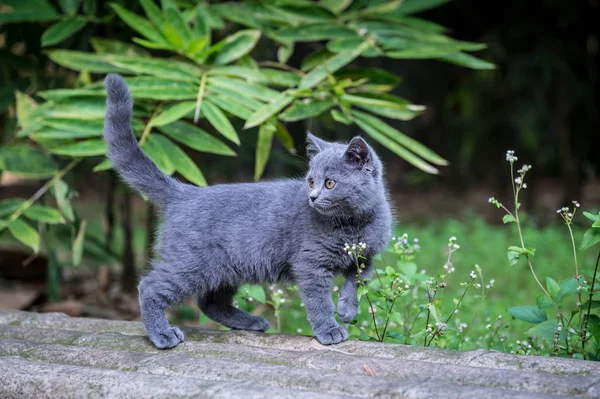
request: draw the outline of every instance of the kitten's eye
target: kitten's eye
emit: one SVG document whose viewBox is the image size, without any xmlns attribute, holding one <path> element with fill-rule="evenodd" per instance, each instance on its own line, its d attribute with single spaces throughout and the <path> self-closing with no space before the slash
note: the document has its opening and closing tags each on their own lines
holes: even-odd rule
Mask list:
<svg viewBox="0 0 600 399">
<path fill-rule="evenodd" d="M 330 179 L 326 179 L 325 184 L 326 188 L 331 189 L 335 186 L 336 182 L 335 181 Z"/>
<path fill-rule="evenodd" d="M 314 182 L 313 178 L 309 178 L 308 183 L 310 188 L 314 188 Z"/>
</svg>

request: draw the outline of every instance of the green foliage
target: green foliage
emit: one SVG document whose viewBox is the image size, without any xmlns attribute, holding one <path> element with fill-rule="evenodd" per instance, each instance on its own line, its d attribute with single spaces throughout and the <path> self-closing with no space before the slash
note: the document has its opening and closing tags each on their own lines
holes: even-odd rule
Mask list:
<svg viewBox="0 0 600 399">
<path fill-rule="evenodd" d="M 26 178 L 52 178 L 34 200 L 45 199 L 47 193 L 54 192 L 62 217 L 38 214 L 38 223 L 69 223 L 73 232 L 73 264 L 79 264 L 84 234 L 62 185 L 62 177 L 84 158 L 98 159 L 94 171 L 101 172 L 112 168 L 110 162 L 97 158 L 105 156 L 106 146 L 101 137 L 105 106 L 105 92 L 101 81 L 105 74 L 114 72 L 124 75 L 135 100 L 133 128 L 143 150 L 167 175 L 178 174 L 193 184 L 207 185 L 203 173 L 187 154 L 186 149 L 228 156 L 237 155 L 232 147 L 241 145 L 240 119 L 245 130 L 256 128 L 255 180 L 262 176 L 270 158 L 273 140 L 278 140 L 291 154 L 296 153 L 293 141 L 283 123 L 321 117 L 347 124 L 356 124 L 375 140 L 418 168 L 430 173 L 438 173 L 436 166 L 447 165 L 447 161 L 421 144 L 385 123 L 380 117 L 408 121 L 420 114 L 425 108 L 388 93 L 402 81 L 390 72 L 375 68 L 360 68 L 353 64 L 362 57 L 427 58 L 459 63 L 475 69 L 490 68 L 488 64 L 462 52 L 481 50 L 485 45 L 455 40 L 444 34 L 444 28 L 408 15 L 444 3 L 438 1 L 420 5 L 409 1 L 277 2 L 199 3 L 144 0 L 136 4 L 142 12 L 123 2 L 115 2 L 100 10 L 95 1 L 59 1 L 56 8 L 46 0 L 10 1 L 3 6 L 0 23 L 39 22 L 46 27 L 41 37 L 42 47 L 64 46 L 47 50 L 46 54 L 53 63 L 79 74 L 75 87 L 35 91 L 32 95 L 17 91 L 16 100 L 18 131 L 9 144 L 0 148 L 0 169 Z M 25 244 L 38 251 L 40 238 L 19 221 L 19 216 L 31 217 L 36 210 L 28 200 L 12 210 L 0 229 L 6 228 Z M 90 40 L 93 52 L 68 48 L 99 22 L 113 24 L 133 33 L 131 41 L 94 37 Z M 287 63 L 298 42 L 314 42 L 317 50 L 303 59 L 300 71 Z M 258 42 L 269 48 L 277 48 L 277 60 L 256 61 Z M 59 169 L 70 158 L 76 163 Z"/>
</svg>

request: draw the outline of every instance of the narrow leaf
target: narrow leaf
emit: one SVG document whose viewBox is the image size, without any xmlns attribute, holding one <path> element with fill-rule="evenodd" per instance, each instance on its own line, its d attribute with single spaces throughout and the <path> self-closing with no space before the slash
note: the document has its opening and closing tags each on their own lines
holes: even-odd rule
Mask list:
<svg viewBox="0 0 600 399">
<path fill-rule="evenodd" d="M 71 205 L 70 201 L 68 197 L 69 192 L 69 188 L 67 184 L 62 180 L 58 180 L 53 186 L 52 191 L 55 197 L 58 206 L 63 216 L 69 221 L 73 222 L 75 219 L 74 212 Z"/>
<path fill-rule="evenodd" d="M 73 266 L 77 267 L 80 265 L 82 258 L 84 246 L 85 237 L 85 233 L 87 225 L 87 221 L 83 220 L 80 225 L 76 236 L 72 246 L 72 258 Z"/>
<path fill-rule="evenodd" d="M 277 98 L 266 104 L 251 115 L 244 125 L 244 130 L 258 125 L 262 123 L 280 111 L 292 102 L 295 98 L 290 96 L 285 93 L 281 93 Z"/>
<path fill-rule="evenodd" d="M 186 153 L 178 146 L 166 137 L 159 134 L 155 134 L 151 136 L 158 144 L 161 149 L 169 159 L 176 171 L 186 178 L 190 182 L 199 186 L 206 186 L 207 184 L 204 176 L 198 167 Z"/>
<path fill-rule="evenodd" d="M 30 219 L 36 221 L 52 224 L 64 223 L 66 221 L 64 219 L 58 210 L 46 206 L 38 205 L 33 205 L 24 212 L 25 216 Z"/>
<path fill-rule="evenodd" d="M 63 41 L 74 34 L 82 29 L 86 24 L 85 20 L 72 18 L 70 19 L 64 20 L 57 23 L 48 28 L 41 36 L 41 41 L 42 47 L 45 47 L 57 44 Z"/>
<path fill-rule="evenodd" d="M 202 113 L 215 129 L 225 137 L 233 142 L 238 145 L 241 144 L 237 133 L 229 120 L 222 110 L 210 102 L 205 102 L 202 109 Z"/>
<path fill-rule="evenodd" d="M 228 156 L 234 156 L 237 154 L 225 144 L 198 127 L 189 123 L 181 121 L 177 121 L 170 124 L 157 127 L 161 132 L 173 139 L 189 147 L 198 151 Z"/>
<path fill-rule="evenodd" d="M 69 144 L 52 148 L 50 151 L 55 154 L 68 156 L 73 157 L 83 157 L 103 155 L 106 153 L 106 144 L 104 140 L 100 139 L 91 139 L 89 140 L 82 141 L 75 143 Z"/>
<path fill-rule="evenodd" d="M 161 35 L 149 21 L 141 17 L 119 5 L 115 3 L 112 3 L 111 6 L 120 18 L 128 25 L 133 29 L 145 37 L 149 40 L 153 42 L 161 44 L 165 44 L 166 42 L 164 38 Z"/>
<path fill-rule="evenodd" d="M 35 253 L 39 253 L 40 240 L 38 232 L 32 227 L 21 219 L 16 219 L 8 224 L 8 228 L 11 233 L 17 240 L 31 248 L 32 248 Z"/>
<path fill-rule="evenodd" d="M 255 172 L 254 177 L 255 181 L 259 180 L 263 173 L 268 160 L 272 145 L 272 140 L 275 130 L 274 126 L 267 124 L 262 124 L 259 129 L 256 149 Z"/>
<path fill-rule="evenodd" d="M 260 30 L 243 30 L 237 32 L 234 34 L 227 37 L 224 41 L 213 61 L 216 65 L 223 65 L 234 61 L 249 53 L 254 47 L 258 41 L 261 35 Z M 219 47 L 219 44 L 214 45 Z"/>
<path fill-rule="evenodd" d="M 176 121 L 184 117 L 194 110 L 196 105 L 195 101 L 187 101 L 178 103 L 168 108 L 151 121 L 152 126 L 162 126 Z"/>
</svg>

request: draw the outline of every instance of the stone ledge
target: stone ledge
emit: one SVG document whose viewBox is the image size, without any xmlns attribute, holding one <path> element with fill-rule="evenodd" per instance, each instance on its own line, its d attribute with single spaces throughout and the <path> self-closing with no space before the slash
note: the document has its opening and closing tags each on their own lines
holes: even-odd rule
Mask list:
<svg viewBox="0 0 600 399">
<path fill-rule="evenodd" d="M 600 363 L 567 359 L 521 356 L 481 350 L 460 352 L 400 345 L 352 341 L 333 346 L 321 346 L 311 337 L 235 331 L 213 331 L 196 328 L 184 328 L 187 340 L 173 350 L 159 351 L 146 338 L 141 323 L 121 321 L 75 318 L 53 313 L 41 314 L 13 311 L 0 311 L 0 376 L 0 397 L 50 397 L 59 392 L 60 396 L 177 397 L 398 397 L 430 397 L 435 396 L 468 398 L 541 397 L 600 397 Z M 365 365 L 376 374 L 370 377 L 365 370 Z"/>
</svg>

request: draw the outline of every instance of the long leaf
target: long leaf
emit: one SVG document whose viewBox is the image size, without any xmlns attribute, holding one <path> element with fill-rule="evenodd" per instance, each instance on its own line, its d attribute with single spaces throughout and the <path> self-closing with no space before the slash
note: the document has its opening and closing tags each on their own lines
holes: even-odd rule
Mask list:
<svg viewBox="0 0 600 399">
<path fill-rule="evenodd" d="M 106 144 L 104 140 L 100 139 L 91 139 L 89 140 L 81 141 L 76 143 L 70 144 L 65 145 L 52 148 L 50 151 L 55 154 L 73 157 L 83 157 L 103 155 L 106 153 Z"/>
<path fill-rule="evenodd" d="M 39 235 L 35 229 L 21 219 L 16 219 L 8 224 L 8 228 L 12 235 L 18 240 L 29 247 L 33 249 L 35 253 L 38 253 L 39 251 L 40 240 Z"/>
<path fill-rule="evenodd" d="M 312 88 L 327 78 L 328 74 L 332 74 L 351 62 L 371 45 L 366 41 L 351 51 L 341 52 L 328 59 L 325 63 L 316 67 L 304 76 L 298 88 Z"/>
<path fill-rule="evenodd" d="M 261 35 L 260 31 L 256 30 L 243 30 L 227 37 L 214 58 L 213 62 L 218 65 L 223 65 L 234 61 L 249 53 L 255 46 Z M 214 45 L 219 47 L 219 44 Z"/>
<path fill-rule="evenodd" d="M 87 71 L 93 73 L 123 73 L 128 70 L 114 66 L 107 61 L 109 55 L 105 54 L 96 54 L 76 51 L 64 50 L 54 50 L 46 52 L 50 59 L 61 66 L 78 71 Z"/>
<path fill-rule="evenodd" d="M 490 70 L 496 68 L 494 64 L 480 59 L 465 53 L 459 52 L 445 55 L 440 58 L 441 60 L 452 63 L 458 65 L 463 66 L 474 69 L 483 70 Z"/>
<path fill-rule="evenodd" d="M 196 83 L 202 74 L 202 70 L 191 64 L 187 63 L 164 59 L 132 56 L 110 56 L 107 60 L 110 64 L 138 74 L 145 74 L 155 76 L 162 78 L 192 82 Z"/>
<path fill-rule="evenodd" d="M 59 179 L 52 188 L 52 192 L 56 200 L 56 202 L 62 214 L 68 221 L 73 222 L 75 219 L 75 214 L 70 202 L 69 197 L 69 187 L 64 181 Z"/>
<path fill-rule="evenodd" d="M 368 114 L 353 109 L 352 113 L 356 118 L 373 127 L 387 136 L 426 160 L 435 164 L 442 166 L 448 165 L 448 161 L 443 158 L 417 141 L 407 136 L 384 122 L 378 118 Z"/>
<path fill-rule="evenodd" d="M 12 144 L 10 145 L 4 145 L 0 146 L 0 171 L 6 171 L 23 178 L 31 178 L 35 179 L 51 177 L 57 170 L 56 166 L 50 157 L 45 153 L 39 150 L 24 144 Z"/>
<path fill-rule="evenodd" d="M 44 32 L 41 37 L 41 41 L 42 47 L 58 44 L 82 29 L 86 24 L 85 20 L 80 19 L 73 18 L 61 21 L 53 25 Z"/>
<path fill-rule="evenodd" d="M 64 219 L 58 210 L 46 206 L 38 205 L 31 205 L 26 211 L 25 209 L 24 215 L 28 218 L 35 221 L 52 224 L 64 223 L 66 221 Z"/>
<path fill-rule="evenodd" d="M 183 118 L 195 109 L 196 103 L 193 101 L 188 101 L 186 102 L 181 102 L 174 105 L 164 111 L 152 120 L 152 126 L 162 126 L 176 121 Z"/>
<path fill-rule="evenodd" d="M 178 121 L 167 125 L 157 127 L 161 132 L 173 139 L 189 147 L 198 151 L 228 156 L 234 156 L 237 154 L 225 144 L 216 138 L 194 125 L 182 121 Z"/>
<path fill-rule="evenodd" d="M 272 139 L 275 132 L 274 126 L 267 124 L 263 124 L 259 129 L 256 150 L 255 170 L 254 179 L 259 180 L 263 173 L 268 160 L 272 145 Z"/>
<path fill-rule="evenodd" d="M 83 220 L 80 225 L 76 236 L 74 241 L 72 245 L 72 258 L 73 266 L 78 267 L 81 262 L 83 254 L 85 237 L 85 233 L 87 225 L 87 221 Z"/>
<path fill-rule="evenodd" d="M 142 149 L 151 160 L 156 164 L 159 169 L 168 175 L 172 175 L 175 171 L 175 167 L 171 161 L 171 159 L 161 145 L 162 143 L 161 139 L 157 139 L 158 135 L 149 135 L 143 144 Z"/>
<path fill-rule="evenodd" d="M 0 11 L 0 24 L 27 22 L 36 22 L 54 20 L 59 18 L 60 16 L 52 6 L 45 0 L 3 0 L 3 8 L 1 13 Z"/>
<path fill-rule="evenodd" d="M 103 38 L 99 37 L 95 37 L 89 40 L 95 52 L 99 54 L 126 55 L 124 56 L 136 56 L 149 57 L 149 53 L 144 49 L 134 44 L 129 43 L 116 40 Z"/>
<path fill-rule="evenodd" d="M 286 40 L 295 42 L 329 40 L 337 38 L 342 38 L 357 37 L 357 32 L 344 26 L 339 25 L 335 23 L 318 23 L 307 25 L 304 24 L 296 27 L 285 28 L 275 32 L 274 35 L 280 40 Z"/>
<path fill-rule="evenodd" d="M 280 93 L 276 91 L 260 85 L 251 84 L 239 79 L 235 79 L 222 76 L 210 76 L 207 83 L 209 89 L 213 88 L 216 93 L 222 88 L 227 89 L 233 92 L 239 93 L 238 96 L 260 99 L 260 100 L 269 101 L 273 100 L 279 97 Z"/>
<path fill-rule="evenodd" d="M 151 137 L 156 141 L 158 145 L 168 158 L 176 171 L 186 178 L 189 181 L 199 186 L 206 186 L 207 184 L 204 176 L 198 167 L 186 153 L 178 146 L 166 137 L 159 134 L 155 134 Z"/>
<path fill-rule="evenodd" d="M 357 125 L 373 138 L 405 160 L 420 169 L 431 174 L 438 174 L 439 172 L 436 168 L 424 161 L 416 155 L 400 145 L 382 133 L 371 125 L 366 123 L 357 117 L 355 121 Z M 353 113 L 357 111 L 353 111 Z"/>
<path fill-rule="evenodd" d="M 215 129 L 225 137 L 233 142 L 238 145 L 241 144 L 237 133 L 229 120 L 222 110 L 210 102 L 204 102 L 202 109 L 202 113 Z"/>
<path fill-rule="evenodd" d="M 282 113 L 281 120 L 288 121 L 295 121 L 317 117 L 331 108 L 336 104 L 332 99 L 321 100 L 319 99 L 310 99 L 306 100 L 298 100 Z"/>
<path fill-rule="evenodd" d="M 163 44 L 167 43 L 163 36 L 155 28 L 149 21 L 143 18 L 115 3 L 112 3 L 111 6 L 120 18 L 133 29 L 151 41 L 156 43 Z"/>
<path fill-rule="evenodd" d="M 292 102 L 294 98 L 285 93 L 281 93 L 277 98 L 266 104 L 251 115 L 246 122 L 243 129 L 247 129 L 258 125 L 262 123 L 280 111 Z"/>
<path fill-rule="evenodd" d="M 197 88 L 195 84 L 188 82 L 158 78 L 146 77 L 137 77 L 135 78 L 127 78 L 125 79 L 134 98 L 140 99 L 165 100 L 195 100 L 197 93 Z"/>
</svg>

